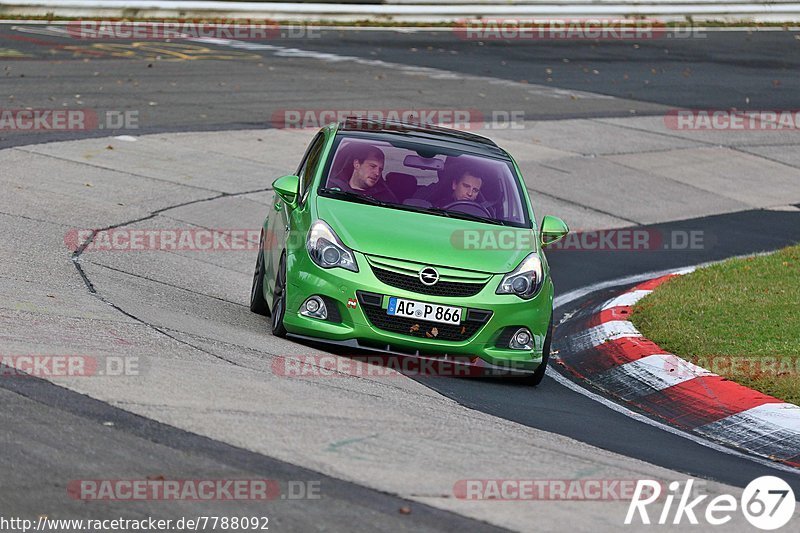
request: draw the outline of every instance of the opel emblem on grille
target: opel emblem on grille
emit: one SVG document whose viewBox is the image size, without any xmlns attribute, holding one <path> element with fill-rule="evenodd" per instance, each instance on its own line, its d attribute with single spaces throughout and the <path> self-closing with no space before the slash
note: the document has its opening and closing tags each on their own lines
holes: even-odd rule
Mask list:
<svg viewBox="0 0 800 533">
<path fill-rule="evenodd" d="M 419 278 L 422 284 L 429 286 L 435 285 L 439 279 L 439 274 L 435 268 L 431 267 L 425 267 L 419 271 Z"/>
</svg>

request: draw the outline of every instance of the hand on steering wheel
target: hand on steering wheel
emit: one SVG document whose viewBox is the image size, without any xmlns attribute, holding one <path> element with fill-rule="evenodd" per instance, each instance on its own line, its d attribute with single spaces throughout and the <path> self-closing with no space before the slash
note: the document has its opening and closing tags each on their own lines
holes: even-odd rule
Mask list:
<svg viewBox="0 0 800 533">
<path fill-rule="evenodd" d="M 480 211 L 488 217 L 493 218 L 493 216 L 486 206 L 474 201 L 464 200 L 458 200 L 443 206 L 442 209 L 460 211 L 469 213 L 471 211 L 465 210 L 453 209 L 451 208 L 458 207 L 470 207 Z"/>
</svg>

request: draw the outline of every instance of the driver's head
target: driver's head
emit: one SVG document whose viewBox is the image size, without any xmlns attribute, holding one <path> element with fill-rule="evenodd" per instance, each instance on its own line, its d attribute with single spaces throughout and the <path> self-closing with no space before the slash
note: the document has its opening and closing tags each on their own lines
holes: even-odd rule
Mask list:
<svg viewBox="0 0 800 533">
<path fill-rule="evenodd" d="M 378 181 L 381 177 L 384 166 L 385 156 L 381 150 L 373 146 L 366 145 L 356 147 L 353 157 L 353 171 L 350 180 L 350 186 L 357 190 L 364 190 L 372 188 Z"/>
<path fill-rule="evenodd" d="M 482 179 L 466 171 L 459 176 L 452 184 L 452 196 L 454 201 L 476 201 L 482 185 Z"/>
</svg>

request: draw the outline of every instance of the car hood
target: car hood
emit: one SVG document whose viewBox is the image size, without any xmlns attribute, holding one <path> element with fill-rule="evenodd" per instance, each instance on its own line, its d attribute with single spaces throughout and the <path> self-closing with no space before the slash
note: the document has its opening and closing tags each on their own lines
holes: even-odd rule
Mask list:
<svg viewBox="0 0 800 533">
<path fill-rule="evenodd" d="M 530 253 L 538 249 L 535 232 L 530 229 L 510 227 L 365 204 L 323 197 L 318 197 L 317 202 L 318 217 L 330 225 L 346 246 L 364 254 L 405 260 L 427 264 L 495 274 L 510 272 Z"/>
</svg>

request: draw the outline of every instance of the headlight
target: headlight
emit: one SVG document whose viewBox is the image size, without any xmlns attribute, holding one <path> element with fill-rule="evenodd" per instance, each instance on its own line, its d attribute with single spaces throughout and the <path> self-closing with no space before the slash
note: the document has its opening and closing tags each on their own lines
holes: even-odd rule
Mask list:
<svg viewBox="0 0 800 533">
<path fill-rule="evenodd" d="M 310 257 L 317 265 L 323 268 L 332 268 L 339 267 L 356 272 L 358 272 L 358 269 L 353 252 L 345 246 L 329 226 L 323 220 L 318 220 L 312 224 L 308 234 L 306 246 Z"/>
<path fill-rule="evenodd" d="M 525 258 L 515 270 L 505 275 L 498 287 L 496 291 L 497 294 L 514 294 L 523 299 L 530 299 L 537 294 L 542 285 L 543 279 L 543 272 L 541 260 L 536 253 L 531 253 Z"/>
</svg>

